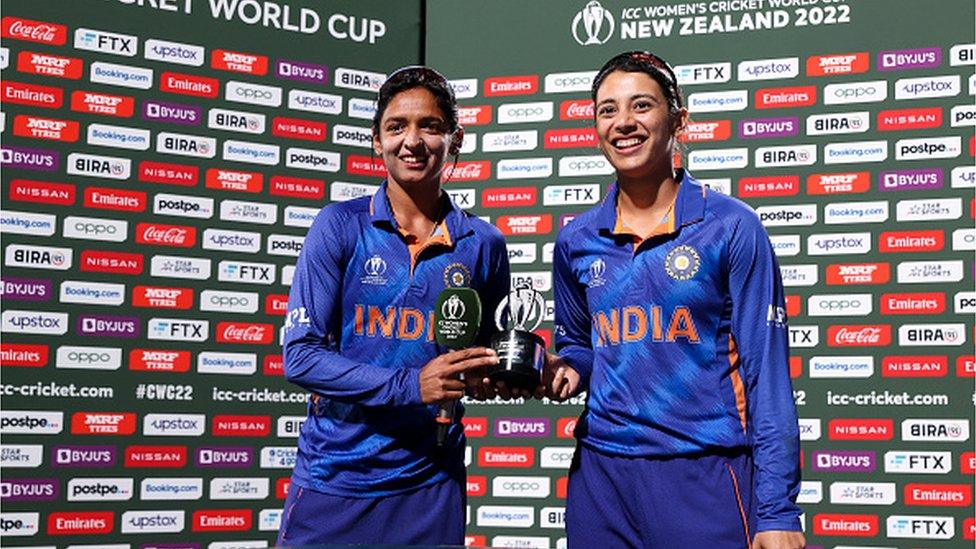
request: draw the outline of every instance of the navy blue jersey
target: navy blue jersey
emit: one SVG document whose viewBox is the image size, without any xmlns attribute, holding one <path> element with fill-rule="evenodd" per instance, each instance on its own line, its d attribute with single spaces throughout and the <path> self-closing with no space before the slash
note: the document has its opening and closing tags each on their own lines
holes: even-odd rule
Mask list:
<svg viewBox="0 0 976 549">
<path fill-rule="evenodd" d="M 286 379 L 314 393 L 298 442 L 298 454 L 293 483 L 335 496 L 374 497 L 393 494 L 440 482 L 462 471 L 463 428 L 457 424 L 450 429 L 446 448 L 436 449 L 435 436 L 436 405 L 423 405 L 419 389 L 419 370 L 444 350 L 437 348 L 432 329 L 433 308 L 439 293 L 447 287 L 469 287 L 478 291 L 483 302 L 482 343 L 487 339 L 496 305 L 506 296 L 510 285 L 507 250 L 498 229 L 461 211 L 452 203 L 427 244 L 413 247 L 397 226 L 388 201 L 385 182 L 375 195 L 329 205 L 320 212 L 306 236 L 292 282 L 284 331 L 284 367 Z"/>
<path fill-rule="evenodd" d="M 632 235 L 617 218 L 617 186 L 613 185 L 603 202 L 571 222 L 558 234 L 554 255 L 556 350 L 579 372 L 588 391 L 586 408 L 575 432 L 581 443 L 609 455 L 655 457 L 691 455 L 750 448 L 755 459 L 758 530 L 799 530 L 799 510 L 794 502 L 799 488 L 798 427 L 788 368 L 788 337 L 782 284 L 778 265 L 766 233 L 753 209 L 736 199 L 710 191 L 682 171 L 679 189 L 671 212 L 653 234 L 643 239 Z"/>
</svg>

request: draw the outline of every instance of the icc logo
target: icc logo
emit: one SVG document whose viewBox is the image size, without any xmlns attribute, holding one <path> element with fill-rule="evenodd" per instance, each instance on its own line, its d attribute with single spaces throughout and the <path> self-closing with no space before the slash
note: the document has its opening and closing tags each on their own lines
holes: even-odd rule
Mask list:
<svg viewBox="0 0 976 549">
<path fill-rule="evenodd" d="M 463 317 L 466 311 L 463 301 L 455 294 L 450 296 L 442 305 L 441 313 L 444 318 L 450 320 L 457 320 Z"/>
<path fill-rule="evenodd" d="M 387 264 L 379 255 L 375 255 L 366 261 L 364 267 L 367 274 L 372 277 L 378 277 L 383 275 L 387 269 Z"/>
<path fill-rule="evenodd" d="M 590 264 L 589 269 L 590 280 L 587 284 L 590 288 L 604 285 L 606 281 L 603 277 L 606 269 L 606 265 L 603 259 L 597 258 Z"/>
<path fill-rule="evenodd" d="M 597 45 L 604 44 L 613 36 L 614 26 L 614 21 L 611 13 L 607 10 L 596 0 L 592 0 L 574 17 L 572 24 L 572 31 L 574 39 L 581 45 Z M 585 35 L 585 40 L 581 38 L 581 23 L 582 30 Z"/>
</svg>

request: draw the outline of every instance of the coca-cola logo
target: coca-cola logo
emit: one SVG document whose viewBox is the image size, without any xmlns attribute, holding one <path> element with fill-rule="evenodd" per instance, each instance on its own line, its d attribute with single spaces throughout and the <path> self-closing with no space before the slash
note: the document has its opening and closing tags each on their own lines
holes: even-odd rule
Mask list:
<svg viewBox="0 0 976 549">
<path fill-rule="evenodd" d="M 866 325 L 862 326 L 833 326 L 828 329 L 828 346 L 884 346 L 889 344 L 891 340 L 891 333 L 890 326 L 886 325 Z"/>
<path fill-rule="evenodd" d="M 590 100 L 568 100 L 560 104 L 560 120 L 589 120 L 593 119 L 595 115 L 594 106 L 594 102 Z"/>
<path fill-rule="evenodd" d="M 217 327 L 217 342 L 226 343 L 265 344 L 271 343 L 273 339 L 274 331 L 272 324 L 237 323 L 233 322 L 220 322 Z"/>
<path fill-rule="evenodd" d="M 196 231 L 194 227 L 188 227 L 142 223 L 137 226 L 137 243 L 181 247 L 190 247 L 194 245 L 195 241 Z"/>
<path fill-rule="evenodd" d="M 452 167 L 445 169 L 443 176 L 445 180 L 462 181 L 486 180 L 490 175 L 490 162 L 486 161 L 473 161 L 471 162 L 460 162 Z"/>
<path fill-rule="evenodd" d="M 12 17 L 4 17 L 2 23 L 2 37 L 34 42 L 58 45 L 62 45 L 66 42 L 67 34 L 67 28 L 63 25 Z"/>
</svg>

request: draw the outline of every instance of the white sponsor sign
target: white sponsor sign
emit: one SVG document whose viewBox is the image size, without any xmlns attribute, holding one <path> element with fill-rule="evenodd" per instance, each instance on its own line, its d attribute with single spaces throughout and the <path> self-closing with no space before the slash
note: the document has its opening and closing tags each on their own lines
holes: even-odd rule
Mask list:
<svg viewBox="0 0 976 549">
<path fill-rule="evenodd" d="M 282 88 L 273 86 L 260 85 L 256 84 L 237 81 L 228 81 L 225 85 L 225 100 L 229 101 L 252 104 L 271 107 L 279 107 L 282 103 Z"/>
</svg>

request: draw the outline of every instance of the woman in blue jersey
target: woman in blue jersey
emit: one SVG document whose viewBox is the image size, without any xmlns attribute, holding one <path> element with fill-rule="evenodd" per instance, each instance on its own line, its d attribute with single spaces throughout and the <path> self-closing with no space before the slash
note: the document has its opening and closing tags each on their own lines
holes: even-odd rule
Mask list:
<svg viewBox="0 0 976 549">
<path fill-rule="evenodd" d="M 298 442 L 297 460 L 284 506 L 278 544 L 292 546 L 330 543 L 463 544 L 465 516 L 464 428 L 455 422 L 441 445 L 435 441 L 437 405 L 460 398 L 466 389 L 458 374 L 471 372 L 468 390 L 483 391 L 481 369 L 498 361 L 494 351 L 481 347 L 440 354 L 433 335 L 433 308 L 439 294 L 447 287 L 469 287 L 478 290 L 486 312 L 482 327 L 493 325 L 489 318 L 509 289 L 509 270 L 504 240 L 495 227 L 458 209 L 440 188 L 447 158 L 458 153 L 463 138 L 454 93 L 443 76 L 427 67 L 409 67 L 393 73 L 380 89 L 372 130 L 374 152 L 382 158 L 389 175 L 373 196 L 328 205 L 319 213 L 306 237 L 291 287 L 284 331 L 284 368 L 286 378 L 313 394 Z"/>
<path fill-rule="evenodd" d="M 566 522 L 569 548 L 609 547 L 798 549 L 804 546 L 795 499 L 799 488 L 798 429 L 788 370 L 788 338 L 780 273 L 765 230 L 750 206 L 706 188 L 684 170 L 674 168 L 675 148 L 689 118 L 669 64 L 648 52 L 628 52 L 612 58 L 596 75 L 592 89 L 599 146 L 618 176 L 603 202 L 571 222 L 558 234 L 554 256 L 556 346 L 559 357 L 552 357 L 547 366 L 547 394 L 560 399 L 586 389 L 587 404 L 575 430 L 578 446 L 569 479 Z"/>
</svg>

